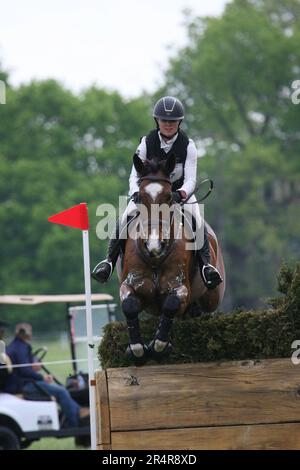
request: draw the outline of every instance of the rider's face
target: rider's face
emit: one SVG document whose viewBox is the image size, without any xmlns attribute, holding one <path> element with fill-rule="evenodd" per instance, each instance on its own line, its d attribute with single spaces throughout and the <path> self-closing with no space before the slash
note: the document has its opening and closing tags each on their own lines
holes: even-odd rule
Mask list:
<svg viewBox="0 0 300 470">
<path fill-rule="evenodd" d="M 158 123 L 160 131 L 163 135 L 170 138 L 174 136 L 178 131 L 179 126 L 180 122 L 179 120 L 173 120 L 167 121 L 169 120 L 158 119 Z"/>
</svg>

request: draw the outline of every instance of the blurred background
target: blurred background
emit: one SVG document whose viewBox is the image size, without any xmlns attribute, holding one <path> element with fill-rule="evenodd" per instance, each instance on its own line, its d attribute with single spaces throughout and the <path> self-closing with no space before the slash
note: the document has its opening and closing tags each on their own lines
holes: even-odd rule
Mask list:
<svg viewBox="0 0 300 470">
<path fill-rule="evenodd" d="M 300 140 L 300 108 L 295 81 L 300 80 L 300 0 L 169 1 L 115 0 L 109 2 L 89 0 L 44 2 L 12 0 L 1 6 L 0 29 L 0 77 L 6 88 L 6 104 L 0 104 L 0 294 L 51 294 L 80 293 L 84 291 L 81 234 L 77 231 L 47 223 L 48 216 L 81 202 L 88 202 L 91 226 L 90 237 L 92 266 L 104 257 L 107 243 L 96 238 L 97 206 L 103 203 L 118 205 L 118 195 L 126 195 L 133 154 L 141 137 L 153 128 L 152 107 L 157 98 L 165 94 L 175 95 L 185 103 L 186 117 L 182 127 L 198 145 L 198 179 L 209 177 L 215 182 L 215 191 L 205 203 L 205 216 L 217 233 L 225 254 L 227 274 L 227 292 L 220 310 L 228 312 L 236 308 L 256 308 L 275 293 L 277 272 L 281 262 L 299 258 Z M 64 306 L 15 307 L 1 305 L 0 318 L 13 325 L 20 321 L 31 321 L 36 332 L 64 332 Z M 118 303 L 118 280 L 114 277 L 108 285 L 93 284 L 93 291 L 110 293 Z"/>
</svg>

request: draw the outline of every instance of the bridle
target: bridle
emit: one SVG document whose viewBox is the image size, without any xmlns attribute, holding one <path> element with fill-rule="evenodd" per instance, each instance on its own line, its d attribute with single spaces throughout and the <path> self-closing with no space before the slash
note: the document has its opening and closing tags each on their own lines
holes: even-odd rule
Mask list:
<svg viewBox="0 0 300 470">
<path fill-rule="evenodd" d="M 140 177 L 139 182 L 147 180 L 154 181 L 161 181 L 166 182 L 171 185 L 172 185 L 170 179 L 162 177 L 158 177 L 154 175 L 150 175 L 148 176 Z"/>
<path fill-rule="evenodd" d="M 151 265 L 152 269 L 157 269 L 165 260 L 170 253 L 174 240 L 173 241 L 173 242 L 167 244 L 167 248 L 165 252 L 161 255 L 152 259 L 150 256 L 146 255 L 144 251 L 140 248 L 138 244 L 137 245 L 138 251 L 140 255 L 147 263 Z M 168 183 L 171 187 L 172 183 L 169 178 L 163 177 L 159 177 L 154 175 L 150 175 L 148 176 L 144 176 L 139 179 L 139 182 L 146 181 L 150 181 L 159 182 L 159 181 Z M 172 220 L 171 218 L 170 227 L 173 221 L 174 215 L 175 214 L 172 214 Z"/>
</svg>

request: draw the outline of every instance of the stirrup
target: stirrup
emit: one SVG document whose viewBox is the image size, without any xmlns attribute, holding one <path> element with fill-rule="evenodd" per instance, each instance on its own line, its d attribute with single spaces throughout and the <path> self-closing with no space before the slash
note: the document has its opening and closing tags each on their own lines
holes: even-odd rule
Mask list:
<svg viewBox="0 0 300 470">
<path fill-rule="evenodd" d="M 110 272 L 106 280 L 101 282 L 107 282 L 110 278 L 112 276 L 113 270 L 113 266 L 112 262 L 107 259 L 105 259 L 97 264 L 93 270 L 91 274 L 92 277 L 99 282 L 99 276 L 98 274 L 100 269 L 106 265 L 108 265 L 110 269 Z"/>
<path fill-rule="evenodd" d="M 217 268 L 212 265 L 208 263 L 202 267 L 202 276 L 205 286 L 209 289 L 213 289 L 223 282 L 223 280 Z M 205 269 L 209 267 L 212 268 L 214 272 L 213 273 L 214 279 L 210 280 L 208 280 L 205 274 Z"/>
</svg>

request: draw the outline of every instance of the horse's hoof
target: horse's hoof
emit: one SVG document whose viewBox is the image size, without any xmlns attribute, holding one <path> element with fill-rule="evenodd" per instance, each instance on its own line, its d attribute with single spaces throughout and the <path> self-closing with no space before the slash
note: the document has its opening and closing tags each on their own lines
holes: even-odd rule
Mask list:
<svg viewBox="0 0 300 470">
<path fill-rule="evenodd" d="M 135 349 L 131 347 L 136 345 L 130 345 L 130 343 L 127 347 L 126 352 L 127 357 L 137 366 L 141 366 L 145 364 L 148 361 L 149 357 L 149 353 L 147 345 L 143 344 L 140 345 L 143 347 L 143 354 L 141 355 L 137 355 L 137 350 L 135 354 L 134 350 Z"/>
<path fill-rule="evenodd" d="M 171 342 L 167 342 L 167 344 L 161 349 L 160 347 L 162 342 L 158 339 L 154 339 L 149 343 L 148 347 L 149 353 L 153 359 L 159 362 L 168 357 L 170 354 L 172 350 L 172 346 Z M 158 343 L 154 344 L 156 343 L 154 342 L 160 342 Z"/>
</svg>

